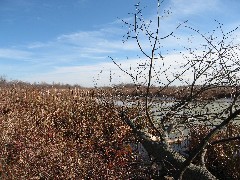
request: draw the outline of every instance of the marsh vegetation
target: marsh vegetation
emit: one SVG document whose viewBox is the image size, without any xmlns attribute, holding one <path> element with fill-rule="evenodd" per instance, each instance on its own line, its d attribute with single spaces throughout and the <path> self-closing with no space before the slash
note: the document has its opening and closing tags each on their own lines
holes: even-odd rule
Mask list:
<svg viewBox="0 0 240 180">
<path fill-rule="evenodd" d="M 135 145 L 139 144 L 139 140 L 134 134 L 129 126 L 123 122 L 119 113 L 123 106 L 115 105 L 113 100 L 115 91 L 111 91 L 107 88 L 103 89 L 93 89 L 74 87 L 55 87 L 15 83 L 6 83 L 1 86 L 0 101 L 0 147 L 1 151 L 0 158 L 0 175 L 2 179 L 53 179 L 51 178 L 64 179 L 68 178 L 77 179 L 87 178 L 102 179 L 123 179 L 140 178 L 147 179 L 166 176 L 173 170 L 174 166 L 170 166 L 162 167 L 161 172 L 152 161 L 147 160 Z M 237 163 L 239 159 L 236 148 L 240 141 L 233 141 L 228 144 L 221 144 L 213 145 L 208 152 L 207 159 L 207 166 L 217 175 L 224 175 L 232 177 L 236 179 L 239 177 Z M 189 139 L 187 150 L 191 151 L 198 144 L 201 139 L 209 130 L 207 127 L 195 125 L 190 128 Z M 219 133 L 213 138 L 217 141 L 221 137 L 227 137 L 239 134 L 239 126 L 228 125 L 228 134 Z M 133 118 L 137 116 L 140 106 L 128 106 L 129 117 Z M 147 117 L 141 115 L 141 119 L 135 121 L 140 128 L 147 125 L 142 123 Z M 175 142 L 176 146 L 181 144 L 181 142 Z M 196 163 L 200 163 L 196 158 Z"/>
</svg>

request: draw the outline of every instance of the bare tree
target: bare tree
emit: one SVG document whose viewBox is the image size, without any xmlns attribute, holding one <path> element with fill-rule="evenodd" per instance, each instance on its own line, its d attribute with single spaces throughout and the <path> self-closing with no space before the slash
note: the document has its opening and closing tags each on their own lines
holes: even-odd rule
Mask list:
<svg viewBox="0 0 240 180">
<path fill-rule="evenodd" d="M 122 21 L 129 28 L 124 40 L 134 39 L 145 59 L 144 63 L 139 63 L 137 68 L 134 72 L 125 70 L 112 59 L 113 61 L 122 71 L 130 76 L 135 84 L 141 84 L 145 89 L 139 100 L 138 106 L 142 107 L 134 118 L 130 118 L 126 108 L 122 108 L 121 115 L 122 120 L 130 126 L 132 130 L 149 154 L 154 157 L 159 166 L 163 166 L 167 164 L 173 168 L 172 176 L 177 179 L 216 179 L 205 166 L 205 157 L 207 149 L 212 145 L 222 142 L 240 139 L 239 136 L 234 136 L 213 142 L 212 139 L 220 130 L 227 130 L 227 125 L 232 122 L 235 122 L 240 113 L 239 100 L 239 72 L 240 68 L 239 59 L 239 44 L 234 44 L 235 37 L 233 35 L 237 28 L 229 32 L 224 32 L 223 25 L 216 20 L 217 28 L 210 33 L 203 34 L 198 30 L 187 25 L 187 21 L 177 26 L 174 31 L 164 35 L 160 32 L 161 20 L 163 17 L 167 16 L 171 13 L 168 9 L 161 13 L 163 1 L 157 0 L 157 15 L 155 20 L 146 20 L 143 16 L 140 4 L 136 4 L 136 11 L 133 15 L 133 22 Z M 169 64 L 163 52 L 163 41 L 170 38 L 178 39 L 176 31 L 181 28 L 185 28 L 203 40 L 204 44 L 202 44 L 198 47 L 188 47 L 184 46 L 182 51 L 175 51 L 181 54 L 182 61 L 174 60 L 174 69 L 173 64 Z M 185 140 L 191 126 L 196 124 L 201 124 L 211 128 L 210 132 L 205 136 L 194 150 L 185 155 L 177 152 L 170 143 L 177 140 L 181 141 Z M 222 101 L 215 97 L 211 96 L 211 93 L 224 91 L 228 91 L 230 97 L 226 100 Z M 172 86 L 177 86 L 174 91 L 169 102 L 169 96 L 163 96 L 164 92 Z M 195 165 L 191 162 L 198 156 L 201 156 L 202 161 L 200 165 Z M 142 43 L 143 34 L 149 43 L 149 47 L 145 48 Z M 151 94 L 152 86 L 157 86 L 157 93 Z M 137 122 L 140 122 L 146 126 L 139 127 Z M 160 140 L 159 141 L 153 140 L 153 136 Z"/>
</svg>

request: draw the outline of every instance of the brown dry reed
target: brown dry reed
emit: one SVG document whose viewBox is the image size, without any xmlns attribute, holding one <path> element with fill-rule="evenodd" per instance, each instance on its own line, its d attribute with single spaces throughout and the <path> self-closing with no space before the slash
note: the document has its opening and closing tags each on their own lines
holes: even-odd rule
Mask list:
<svg viewBox="0 0 240 180">
<path fill-rule="evenodd" d="M 0 92 L 0 179 L 104 179 L 129 179 L 135 177 L 147 177 L 149 173 L 141 163 L 143 163 L 140 157 L 134 152 L 129 143 L 135 140 L 129 128 L 121 121 L 119 116 L 116 112 L 117 108 L 113 103 L 98 100 L 103 99 L 105 95 L 93 90 L 76 88 L 72 89 L 68 88 L 47 88 L 27 85 L 25 86 L 12 85 L 10 86 L 1 87 Z"/>
</svg>

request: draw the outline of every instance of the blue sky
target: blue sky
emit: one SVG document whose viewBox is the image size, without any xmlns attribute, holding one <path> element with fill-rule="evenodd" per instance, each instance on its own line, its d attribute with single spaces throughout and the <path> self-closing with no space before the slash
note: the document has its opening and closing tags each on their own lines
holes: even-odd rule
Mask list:
<svg viewBox="0 0 240 180">
<path fill-rule="evenodd" d="M 135 9 L 134 5 L 139 1 L 131 0 L 42 0 L 0 0 L 0 74 L 10 80 L 19 80 L 31 82 L 38 82 L 79 84 L 84 86 L 105 85 L 115 84 L 123 82 L 129 82 L 129 77 L 117 68 L 108 56 L 113 58 L 126 69 L 135 68 L 139 60 L 138 53 L 142 57 L 137 45 L 132 39 L 122 45 L 123 36 L 128 30 L 121 21 L 121 18 L 132 23 L 133 17 L 129 13 L 133 13 Z M 161 18 L 161 35 L 164 35 L 174 30 L 182 22 L 188 19 L 188 25 L 206 33 L 218 26 L 214 19 L 224 24 L 225 31 L 230 30 L 240 25 L 240 1 L 235 0 L 167 0 L 161 6 L 162 9 L 170 9 L 172 13 L 167 17 Z M 146 20 L 153 19 L 156 17 L 156 1 L 152 0 L 142 0 L 140 4 L 145 8 L 143 13 Z M 173 49 L 184 44 L 184 40 L 176 43 L 176 40 L 170 38 L 164 42 L 165 44 L 165 49 Z M 176 34 L 183 39 L 188 38 L 191 33 L 185 28 L 181 28 L 177 30 Z M 146 51 L 151 50 L 143 37 L 142 44 Z M 193 47 L 202 41 L 196 38 Z M 169 58 L 175 54 L 168 53 Z"/>
</svg>

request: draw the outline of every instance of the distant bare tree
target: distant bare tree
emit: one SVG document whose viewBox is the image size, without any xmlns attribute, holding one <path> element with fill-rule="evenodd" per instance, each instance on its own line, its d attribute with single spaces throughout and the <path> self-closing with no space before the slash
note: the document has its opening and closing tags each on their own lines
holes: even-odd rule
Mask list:
<svg viewBox="0 0 240 180">
<path fill-rule="evenodd" d="M 5 84 L 7 81 L 5 77 L 4 76 L 0 76 L 0 84 Z"/>
<path fill-rule="evenodd" d="M 152 155 L 159 166 L 163 166 L 167 164 L 173 168 L 172 176 L 177 179 L 216 179 L 205 166 L 205 157 L 207 149 L 214 144 L 240 139 L 239 136 L 234 136 L 213 142 L 212 139 L 219 131 L 226 130 L 229 123 L 235 122 L 240 113 L 239 98 L 239 76 L 240 64 L 239 62 L 240 48 L 239 44 L 234 44 L 235 37 L 233 35 L 237 28 L 229 32 L 225 33 L 223 29 L 223 25 L 216 20 L 217 28 L 210 33 L 203 34 L 198 30 L 187 25 L 187 21 L 177 26 L 175 31 L 161 37 L 160 29 L 161 19 L 164 16 L 168 16 L 171 12 L 167 10 L 160 14 L 163 2 L 157 0 L 157 15 L 155 20 L 145 20 L 142 13 L 143 9 L 137 3 L 133 22 L 123 21 L 129 30 L 126 35 L 126 41 L 130 39 L 134 39 L 146 61 L 139 64 L 137 69 L 134 73 L 124 69 L 112 58 L 113 62 L 125 73 L 131 77 L 134 83 L 146 87 L 143 95 L 139 97 L 144 109 L 140 108 L 137 116 L 131 119 L 125 107 L 120 113 L 123 121 L 129 125 L 148 153 Z M 206 42 L 199 47 L 184 47 L 185 52 L 181 51 L 184 61 L 180 62 L 176 59 L 175 64 L 176 67 L 173 72 L 172 64 L 168 64 L 163 53 L 163 46 L 162 42 L 168 38 L 173 38 L 178 39 L 175 32 L 180 28 L 185 28 Z M 175 151 L 171 145 L 172 139 L 184 140 L 183 134 L 187 135 L 190 127 L 197 124 L 201 124 L 211 128 L 210 132 L 203 138 L 195 149 L 184 156 L 180 153 Z M 174 97 L 169 102 L 169 97 L 163 96 L 161 98 L 151 95 L 151 86 L 158 86 L 158 95 L 162 93 L 168 88 L 172 86 L 178 85 L 174 93 Z M 213 92 L 227 90 L 230 96 L 227 100 L 221 101 L 215 97 L 208 98 Z M 201 156 L 202 161 L 200 165 L 195 165 L 191 162 L 198 156 Z M 148 41 L 149 47 L 145 48 L 141 41 L 144 36 Z M 144 127 L 139 127 L 136 122 L 140 120 Z M 157 137 L 154 141 L 152 137 Z"/>
</svg>

